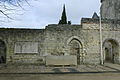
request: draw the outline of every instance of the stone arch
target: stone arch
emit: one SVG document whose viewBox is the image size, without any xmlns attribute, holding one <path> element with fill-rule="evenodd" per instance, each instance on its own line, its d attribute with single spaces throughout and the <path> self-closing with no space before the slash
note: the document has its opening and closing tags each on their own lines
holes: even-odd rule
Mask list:
<svg viewBox="0 0 120 80">
<path fill-rule="evenodd" d="M 67 40 L 67 44 L 65 45 L 68 45 L 71 40 L 74 39 L 78 40 L 82 46 L 84 44 L 82 43 L 80 38 L 77 36 L 73 36 L 71 37 Z"/>
<path fill-rule="evenodd" d="M 6 63 L 6 45 L 4 41 L 0 40 L 0 65 L 2 63 Z"/>
<path fill-rule="evenodd" d="M 118 63 L 119 61 L 119 43 L 114 39 L 113 39 L 109 38 L 111 39 L 106 39 L 103 43 L 103 54 L 104 62 Z"/>
<path fill-rule="evenodd" d="M 73 37 L 69 39 L 67 43 L 68 49 L 68 51 L 69 55 L 73 55 L 77 57 L 77 64 L 79 64 L 83 63 L 83 60 L 81 54 L 83 51 L 83 46 L 81 42 L 78 38 L 79 37 Z"/>
</svg>

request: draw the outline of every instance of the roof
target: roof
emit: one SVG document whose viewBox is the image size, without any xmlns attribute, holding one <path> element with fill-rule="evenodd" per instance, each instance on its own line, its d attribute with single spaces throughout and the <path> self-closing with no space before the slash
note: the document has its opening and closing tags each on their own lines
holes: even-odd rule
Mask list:
<svg viewBox="0 0 120 80">
<path fill-rule="evenodd" d="M 92 17 L 94 19 L 99 19 L 99 17 L 95 11 Z"/>
</svg>

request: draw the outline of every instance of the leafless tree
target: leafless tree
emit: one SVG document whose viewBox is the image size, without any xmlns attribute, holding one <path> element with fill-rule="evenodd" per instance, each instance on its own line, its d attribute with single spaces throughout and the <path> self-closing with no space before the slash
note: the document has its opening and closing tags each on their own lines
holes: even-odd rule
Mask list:
<svg viewBox="0 0 120 80">
<path fill-rule="evenodd" d="M 23 5 L 25 3 L 27 3 L 29 6 L 28 0 L 0 0 L 0 19 L 1 17 L 0 21 L 6 21 L 1 19 L 3 18 L 14 19 L 9 15 L 13 15 L 14 13 L 15 10 L 17 13 L 16 9 L 17 11 L 19 7 L 20 10 L 20 7 L 23 11 L 24 10 Z"/>
</svg>

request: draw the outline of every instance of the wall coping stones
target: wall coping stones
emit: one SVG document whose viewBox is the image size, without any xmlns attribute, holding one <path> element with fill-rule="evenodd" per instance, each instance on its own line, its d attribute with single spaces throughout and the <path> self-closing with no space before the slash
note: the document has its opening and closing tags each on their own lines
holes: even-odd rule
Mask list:
<svg viewBox="0 0 120 80">
<path fill-rule="evenodd" d="M 82 18 L 81 20 L 81 24 L 86 23 L 94 23 L 99 24 L 99 22 L 100 24 L 99 19 L 87 18 Z M 109 23 L 116 24 L 120 24 L 120 19 L 102 19 L 102 21 L 101 19 L 102 23 Z"/>
<path fill-rule="evenodd" d="M 52 30 L 57 29 L 64 30 L 68 29 L 72 28 L 70 29 L 82 28 L 82 26 L 80 25 L 74 25 L 62 24 L 49 24 L 48 27 L 47 25 L 45 29 L 49 30 L 53 29 Z"/>
</svg>

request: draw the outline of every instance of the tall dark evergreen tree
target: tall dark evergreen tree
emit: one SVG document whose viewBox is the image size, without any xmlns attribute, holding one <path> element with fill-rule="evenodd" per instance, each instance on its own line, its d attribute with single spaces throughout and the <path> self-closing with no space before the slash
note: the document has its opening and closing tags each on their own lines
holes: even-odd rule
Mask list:
<svg viewBox="0 0 120 80">
<path fill-rule="evenodd" d="M 67 24 L 67 18 L 66 14 L 65 5 L 63 7 L 62 17 L 61 15 L 61 21 L 60 19 L 59 24 Z"/>
</svg>

